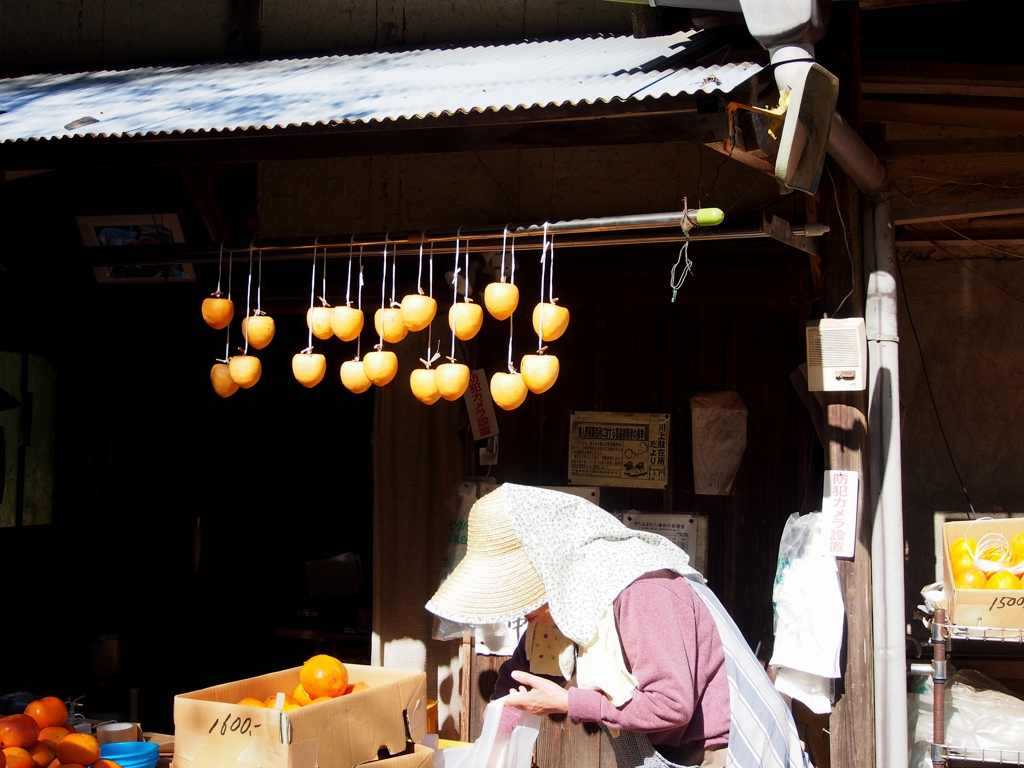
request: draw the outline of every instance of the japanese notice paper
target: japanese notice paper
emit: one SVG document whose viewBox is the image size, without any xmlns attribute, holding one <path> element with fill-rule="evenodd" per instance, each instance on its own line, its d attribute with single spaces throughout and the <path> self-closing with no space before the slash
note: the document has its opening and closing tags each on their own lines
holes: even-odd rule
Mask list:
<svg viewBox="0 0 1024 768">
<path fill-rule="evenodd" d="M 823 522 L 826 530 L 829 553 L 837 557 L 852 558 L 855 552 L 858 503 L 859 476 L 856 471 L 836 470 L 827 470 L 825 473 L 822 509 Z"/>
<path fill-rule="evenodd" d="M 691 566 L 702 573 L 706 573 L 707 561 L 707 516 L 664 513 L 639 513 L 631 510 L 617 515 L 626 527 L 636 530 L 648 531 L 664 536 L 689 554 Z"/>
<path fill-rule="evenodd" d="M 569 482 L 574 485 L 611 486 L 664 489 L 668 478 L 667 466 L 670 415 L 666 414 L 647 414 L 573 411 L 570 416 L 569 461 Z"/>
</svg>

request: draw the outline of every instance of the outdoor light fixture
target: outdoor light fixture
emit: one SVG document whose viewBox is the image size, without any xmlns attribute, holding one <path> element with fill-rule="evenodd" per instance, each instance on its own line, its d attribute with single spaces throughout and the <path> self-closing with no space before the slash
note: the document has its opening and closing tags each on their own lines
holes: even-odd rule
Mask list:
<svg viewBox="0 0 1024 768">
<path fill-rule="evenodd" d="M 838 94 L 838 79 L 818 64 L 806 60 L 786 64 L 786 81 L 789 85 L 788 104 L 783 122 L 775 168 L 775 178 L 788 188 L 814 194 L 819 184 L 827 150 L 828 138 Z"/>
<path fill-rule="evenodd" d="M 775 169 L 775 178 L 787 187 L 813 194 L 817 189 L 825 159 L 829 132 L 838 94 L 838 79 L 814 61 L 814 44 L 826 33 L 830 0 L 739 0 L 748 29 L 754 38 L 768 50 L 780 96 L 780 108 L 787 99 Z"/>
<path fill-rule="evenodd" d="M 814 44 L 826 33 L 831 0 L 648 0 L 651 5 L 734 12 L 741 11 L 750 34 L 768 51 L 780 96 L 778 108 L 768 110 L 737 103 L 730 104 L 729 113 L 742 109 L 762 113 L 772 121 L 771 134 L 775 136 L 781 122 L 781 132 L 775 168 L 775 178 L 788 188 L 813 194 L 817 189 L 824 164 L 831 125 L 838 94 L 838 79 L 814 61 Z M 731 149 L 732 134 L 731 127 L 727 149 Z"/>
</svg>

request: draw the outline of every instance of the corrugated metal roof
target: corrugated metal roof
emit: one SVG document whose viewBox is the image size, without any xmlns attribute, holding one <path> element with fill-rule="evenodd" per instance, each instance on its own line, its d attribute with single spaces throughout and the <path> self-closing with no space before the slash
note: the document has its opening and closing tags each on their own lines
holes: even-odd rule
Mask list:
<svg viewBox="0 0 1024 768">
<path fill-rule="evenodd" d="M 364 53 L 313 58 L 18 77 L 0 81 L 0 141 L 4 142 L 84 136 L 123 136 L 211 132 L 350 122 L 368 122 L 541 106 L 604 102 L 731 90 L 761 70 L 760 64 L 746 63 L 688 69 L 671 66 L 699 43 L 703 33 L 690 31 L 658 38 L 600 37 L 471 47 Z M 87 116 L 97 122 L 82 124 Z"/>
</svg>

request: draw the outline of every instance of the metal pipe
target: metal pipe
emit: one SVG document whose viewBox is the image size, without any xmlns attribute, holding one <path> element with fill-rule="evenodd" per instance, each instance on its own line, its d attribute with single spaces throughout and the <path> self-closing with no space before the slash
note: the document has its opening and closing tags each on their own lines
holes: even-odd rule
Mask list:
<svg viewBox="0 0 1024 768">
<path fill-rule="evenodd" d="M 899 403 L 899 352 L 897 320 L 897 287 L 895 277 L 895 239 L 892 212 L 892 192 L 888 190 L 866 196 L 864 202 L 865 271 L 867 275 L 867 297 L 865 315 L 868 349 L 869 494 L 872 517 L 871 551 L 876 730 L 876 765 L 880 768 L 907 768 L 906 657 L 905 636 L 904 551 Z"/>
<path fill-rule="evenodd" d="M 834 112 L 829 134 L 827 151 L 851 178 L 862 192 L 869 194 L 883 191 L 889 184 L 885 166 L 858 134 L 842 117 L 839 113 Z"/>
<path fill-rule="evenodd" d="M 941 759 L 941 751 L 934 748 L 945 743 L 945 696 L 947 665 L 947 647 L 944 627 L 945 621 L 945 610 L 940 608 L 935 611 L 932 622 L 933 672 L 933 761 L 936 765 L 945 764 L 945 760 Z"/>
<path fill-rule="evenodd" d="M 51 255 L 37 252 L 4 256 L 0 261 L 0 269 L 9 270 L 29 268 L 79 266 L 147 265 L 175 263 L 217 263 L 219 256 L 219 244 L 175 244 L 171 245 L 148 245 L 143 248 L 105 247 L 84 248 L 70 255 L 65 250 Z M 605 234 L 630 229 L 650 229 L 670 226 L 663 223 L 654 224 L 653 216 L 672 216 L 677 214 L 657 214 L 650 217 L 614 217 L 619 221 L 635 218 L 639 223 L 631 227 L 621 226 L 585 229 L 582 222 L 603 220 L 576 220 L 549 226 L 549 232 L 585 234 L 594 233 L 597 237 L 560 238 L 556 244 L 560 249 L 569 248 L 664 244 L 685 241 L 685 234 L 680 230 L 654 234 L 617 236 Z M 309 259 L 308 251 L 314 247 L 314 238 L 256 239 L 253 247 L 262 253 L 264 261 L 281 261 Z M 384 246 L 384 234 L 319 237 L 317 247 L 335 249 L 327 255 L 331 258 L 347 258 L 350 243 L 366 248 Z M 486 252 L 501 250 L 503 228 L 485 230 L 463 230 L 461 252 Z M 690 240 L 706 242 L 770 238 L 761 229 L 739 230 L 711 229 L 691 229 Z M 515 234 L 515 249 L 523 251 L 540 250 L 543 225 L 524 225 Z M 420 233 L 388 235 L 388 243 L 395 243 L 398 256 L 413 256 L 419 253 Z M 424 236 L 423 243 L 441 243 L 433 249 L 436 255 L 454 253 L 455 235 L 453 231 Z M 817 228 L 793 228 L 793 235 L 813 237 L 823 234 Z M 249 243 L 226 246 L 225 251 L 248 252 Z M 364 257 L 371 258 L 382 254 L 364 252 Z M 671 226 L 678 226 L 678 219 Z"/>
</svg>

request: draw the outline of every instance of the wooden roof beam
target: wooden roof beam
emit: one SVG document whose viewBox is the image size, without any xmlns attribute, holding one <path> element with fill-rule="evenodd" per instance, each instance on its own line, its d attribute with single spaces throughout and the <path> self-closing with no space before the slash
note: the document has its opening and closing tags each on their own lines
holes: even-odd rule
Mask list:
<svg viewBox="0 0 1024 768">
<path fill-rule="evenodd" d="M 900 122 L 1011 131 L 1024 131 L 1024 100 L 1006 99 L 973 99 L 950 97 L 939 97 L 929 100 L 897 100 L 881 98 L 862 98 L 862 120 L 869 122 Z"/>
<path fill-rule="evenodd" d="M 871 147 L 882 160 L 919 157 L 1017 154 L 1024 154 L 1024 137 L 1020 136 L 974 138 L 892 140 L 872 143 Z"/>
<path fill-rule="evenodd" d="M 893 213 L 894 223 L 898 225 L 917 224 L 961 219 L 989 217 L 1024 214 L 1024 199 L 1019 198 L 933 206 L 895 209 Z"/>
</svg>

